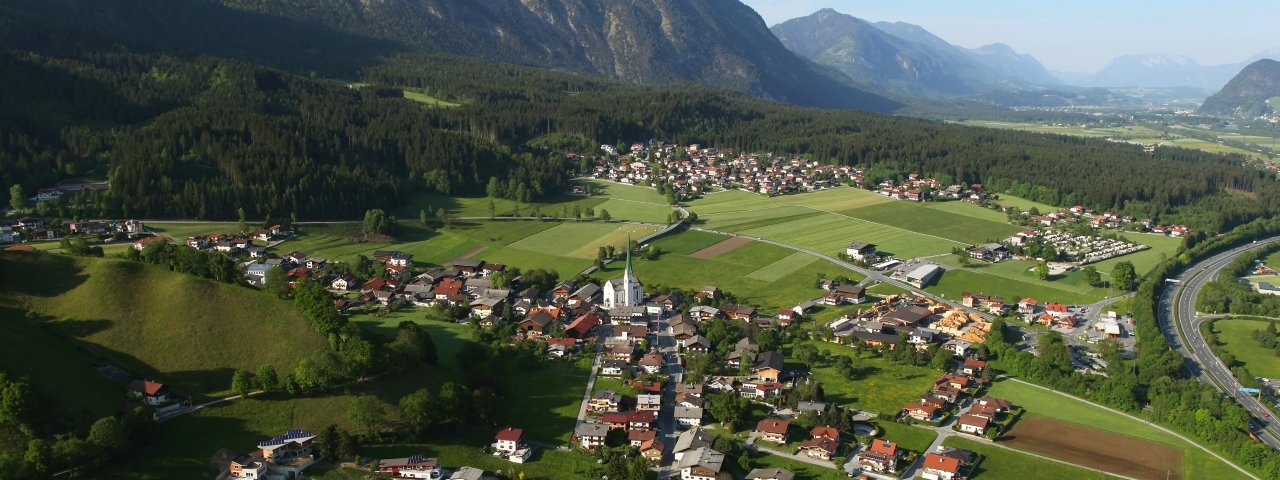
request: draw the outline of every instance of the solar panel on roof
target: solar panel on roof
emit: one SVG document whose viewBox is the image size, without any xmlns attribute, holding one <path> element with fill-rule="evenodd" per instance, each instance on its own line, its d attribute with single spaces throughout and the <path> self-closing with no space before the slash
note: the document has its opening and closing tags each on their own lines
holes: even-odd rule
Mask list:
<svg viewBox="0 0 1280 480">
<path fill-rule="evenodd" d="M 409 457 L 408 464 L 416 464 L 425 462 L 425 457 L 420 454 Z"/>
</svg>

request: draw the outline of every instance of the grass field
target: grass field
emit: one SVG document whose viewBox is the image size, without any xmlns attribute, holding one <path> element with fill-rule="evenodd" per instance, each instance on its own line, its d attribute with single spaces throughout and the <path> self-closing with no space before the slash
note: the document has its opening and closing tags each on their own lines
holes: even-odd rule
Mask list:
<svg viewBox="0 0 1280 480">
<path fill-rule="evenodd" d="M 1064 126 L 975 120 L 960 122 L 966 125 L 993 128 L 1097 138 L 1113 138 L 1145 144 L 1173 144 L 1180 147 L 1218 153 L 1235 153 L 1266 160 L 1266 155 L 1217 143 L 1184 136 L 1178 133 L 1178 129 L 1197 130 L 1176 125 L 1172 126 L 1172 131 L 1165 133 L 1143 126 L 1099 127 Z"/>
<path fill-rule="evenodd" d="M 1188 443 L 1170 434 L 1154 428 L 1143 422 L 1109 412 L 1077 400 L 1035 387 L 1006 380 L 994 383 L 988 393 L 993 396 L 1007 399 L 1031 413 L 1087 426 L 1101 430 L 1127 435 L 1171 445 L 1183 450 L 1182 479 L 1209 479 L 1220 478 L 1224 474 L 1238 473 L 1234 469 Z"/>
<path fill-rule="evenodd" d="M 657 227 L 638 225 L 590 222 L 580 223 L 563 223 L 510 244 L 509 247 L 532 252 L 553 252 L 557 255 L 592 260 L 597 258 L 598 247 L 612 245 L 622 252 L 626 247 L 628 237 L 635 240 L 658 230 Z"/>
<path fill-rule="evenodd" d="M 841 469 L 836 469 L 834 461 L 831 468 L 826 468 L 781 456 L 758 452 L 749 454 L 751 468 L 769 468 L 780 467 L 791 471 L 797 480 L 848 480 L 848 475 Z M 731 463 L 732 459 L 725 458 L 726 463 Z"/>
<path fill-rule="evenodd" d="M 1105 289 L 1096 294 L 1080 293 L 1050 286 L 1047 282 L 1042 282 L 1032 277 L 1027 281 L 1018 280 L 999 275 L 983 273 L 976 271 L 953 269 L 942 274 L 934 284 L 927 286 L 926 290 L 950 299 L 959 299 L 964 292 L 974 292 L 1002 296 L 1007 302 L 1017 298 L 1035 298 L 1042 301 L 1049 300 L 1072 304 L 1091 303 L 1104 297 Z"/>
<path fill-rule="evenodd" d="M 978 480 L 993 479 L 1045 480 L 1072 479 L 1111 479 L 1115 477 L 1018 453 L 959 437 L 950 437 L 943 441 L 944 445 L 967 449 L 983 456 L 970 477 Z"/>
<path fill-rule="evenodd" d="M 808 254 L 797 252 L 790 255 L 747 274 L 747 278 L 770 282 L 778 280 L 783 277 L 799 270 L 818 261 L 818 258 Z"/>
<path fill-rule="evenodd" d="M 444 469 L 453 470 L 461 466 L 470 466 L 485 470 L 488 476 L 501 471 L 506 478 L 521 478 L 553 480 L 564 478 L 600 478 L 605 466 L 596 464 L 593 457 L 582 453 L 543 449 L 537 449 L 531 459 L 525 464 L 514 464 L 483 453 L 481 439 L 477 438 L 462 442 L 455 438 L 439 438 L 440 442 L 390 446 L 366 447 L 357 451 L 366 458 L 399 458 L 418 454 L 438 458 Z M 318 469 L 314 472 L 308 470 L 309 477 L 318 480 L 363 480 L 368 473 L 354 470 L 340 470 Z"/>
<path fill-rule="evenodd" d="M 178 241 L 185 241 L 187 236 L 203 235 L 215 233 L 232 233 L 240 231 L 239 224 L 231 222 L 219 223 L 145 222 L 145 227 L 158 235 L 170 237 Z M 249 224 L 250 230 L 256 229 L 257 224 Z"/>
<path fill-rule="evenodd" d="M 960 214 L 952 212 L 956 207 L 967 206 L 958 202 L 934 203 L 929 202 L 923 203 L 899 201 L 839 212 L 843 214 L 884 225 L 888 225 L 924 234 L 970 244 L 978 244 L 1001 240 L 1023 229 L 1009 224 L 999 215 L 995 218 L 979 218 L 984 212 L 992 212 L 978 207 L 968 206 L 975 211 L 970 215 Z M 891 251 L 892 243 L 887 246 Z"/>
<path fill-rule="evenodd" d="M 700 215 L 791 206 L 807 207 L 813 210 L 832 212 L 891 202 L 894 200 L 869 191 L 848 187 L 835 188 L 793 195 L 770 197 L 739 190 L 733 190 L 712 194 L 689 202 L 689 207 Z"/>
<path fill-rule="evenodd" d="M 1217 332 L 1218 341 L 1224 344 L 1221 348 L 1235 356 L 1237 360 L 1245 365 L 1252 374 L 1269 378 L 1280 378 L 1280 356 L 1275 355 L 1274 350 L 1265 348 L 1252 338 L 1252 332 L 1256 330 L 1265 330 L 1269 321 L 1263 320 L 1236 318 L 1215 320 L 1212 325 Z"/>
<path fill-rule="evenodd" d="M 931 387 L 934 379 L 938 377 L 938 372 L 927 368 L 895 364 L 881 357 L 866 358 L 868 354 L 864 353 L 861 370 L 855 378 L 849 379 L 839 374 L 834 366 L 824 365 L 810 366 L 813 379 L 823 384 L 827 401 L 888 416 L 898 411 L 904 405 L 918 399 L 921 393 Z M 819 341 L 809 340 L 821 352 L 825 351 L 833 355 L 853 356 L 854 352 L 851 347 Z"/>
<path fill-rule="evenodd" d="M 937 433 L 929 429 L 898 423 L 888 419 L 875 422 L 875 426 L 882 431 L 880 438 L 894 442 L 901 448 L 920 453 L 924 453 L 937 437 Z"/>
<path fill-rule="evenodd" d="M 1182 243 L 1182 239 L 1158 234 L 1136 233 L 1126 232 L 1119 235 L 1131 242 L 1149 246 L 1149 249 L 1100 262 L 1093 264 L 1103 276 L 1109 276 L 1115 264 L 1125 261 L 1133 262 L 1136 272 L 1140 275 L 1146 275 L 1157 265 L 1164 260 L 1175 256 Z"/>
<path fill-rule="evenodd" d="M 1013 206 L 1023 211 L 1027 211 L 1034 207 L 1042 213 L 1046 213 L 1060 210 L 1062 208 L 1051 205 L 1007 194 L 999 194 L 995 203 L 999 205 L 1009 206 Z"/>
<path fill-rule="evenodd" d="M 553 217 L 572 216 L 574 207 L 578 207 L 585 217 L 586 208 L 593 208 L 597 216 L 607 209 L 612 219 L 666 223 L 672 210 L 666 199 L 651 188 L 596 180 L 575 180 L 590 184 L 600 193 L 589 197 L 568 195 L 553 195 L 537 202 L 524 203 L 505 199 L 492 199 L 488 197 L 463 197 L 449 196 L 432 193 L 417 193 L 411 196 L 406 206 L 395 211 L 396 215 L 403 219 L 417 219 L 420 210 L 427 206 L 437 210 L 443 210 L 456 217 L 491 217 L 489 206 L 491 201 L 494 205 L 494 213 L 500 216 L 511 215 L 518 207 L 522 216 L 530 216 L 535 205 L 543 215 Z"/>
<path fill-rule="evenodd" d="M 946 253 L 954 247 L 967 245 L 962 242 L 927 235 L 895 227 L 832 213 L 819 215 L 736 232 L 749 236 L 765 238 L 832 255 L 843 253 L 846 246 L 851 242 L 857 241 L 877 244 L 879 250 L 903 258 L 909 258 Z"/>
<path fill-rule="evenodd" d="M 228 389 L 233 368 L 253 371 L 265 363 L 282 370 L 292 369 L 302 357 L 314 349 L 327 347 L 325 340 L 315 333 L 290 302 L 242 287 L 219 284 L 140 263 L 113 259 L 83 259 L 47 254 L 5 254 L 0 258 L 0 302 L 47 317 L 52 332 L 81 340 L 86 348 L 138 378 L 149 378 L 173 385 L 177 393 L 198 398 Z M 28 272 L 43 272 L 35 277 Z"/>
<path fill-rule="evenodd" d="M 460 106 L 462 104 L 442 100 L 425 93 L 406 89 L 403 92 L 403 97 L 414 101 L 429 107 L 436 108 L 452 108 Z"/>
</svg>

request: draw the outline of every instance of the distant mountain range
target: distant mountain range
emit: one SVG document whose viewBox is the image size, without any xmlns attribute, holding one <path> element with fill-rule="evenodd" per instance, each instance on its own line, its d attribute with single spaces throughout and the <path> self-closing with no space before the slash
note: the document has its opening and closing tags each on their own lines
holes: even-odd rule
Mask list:
<svg viewBox="0 0 1280 480">
<path fill-rule="evenodd" d="M 1208 93 L 1220 89 L 1234 76 L 1250 63 L 1261 59 L 1280 59 L 1280 50 L 1271 50 L 1257 54 L 1245 62 L 1217 65 L 1202 65 L 1188 57 L 1180 55 L 1152 54 L 1127 55 L 1116 58 L 1100 71 L 1090 74 L 1056 72 L 1068 84 L 1090 87 L 1148 87 L 1152 88 L 1191 87 L 1200 89 Z"/>
<path fill-rule="evenodd" d="M 1004 44 L 994 44 L 975 49 L 966 49 L 952 44 L 915 25 L 899 22 L 872 23 L 831 9 L 823 9 L 811 15 L 786 21 L 770 28 L 785 46 L 800 55 L 843 72 L 854 80 L 876 88 L 901 94 L 962 96 L 993 90 L 1018 89 L 1037 84 L 1059 83 L 1034 57 L 1016 52 Z"/>
<path fill-rule="evenodd" d="M 1280 62 L 1268 59 L 1263 59 L 1250 64 L 1229 81 L 1223 89 L 1205 100 L 1200 109 L 1200 113 L 1214 115 L 1233 115 L 1254 116 L 1275 111 L 1273 106 L 1267 103 L 1270 98 L 1280 97 Z"/>
</svg>

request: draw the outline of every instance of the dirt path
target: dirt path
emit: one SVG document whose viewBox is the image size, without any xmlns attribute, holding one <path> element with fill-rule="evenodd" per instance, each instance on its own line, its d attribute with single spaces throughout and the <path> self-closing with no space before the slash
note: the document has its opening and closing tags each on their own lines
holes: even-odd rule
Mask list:
<svg viewBox="0 0 1280 480">
<path fill-rule="evenodd" d="M 468 259 L 484 251 L 488 247 L 484 246 L 475 247 L 475 248 L 461 255 L 453 260 Z"/>
</svg>

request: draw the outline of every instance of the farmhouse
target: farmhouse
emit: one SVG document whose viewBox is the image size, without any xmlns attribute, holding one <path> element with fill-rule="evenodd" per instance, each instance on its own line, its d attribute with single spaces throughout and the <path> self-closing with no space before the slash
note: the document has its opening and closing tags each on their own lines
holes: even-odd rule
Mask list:
<svg viewBox="0 0 1280 480">
<path fill-rule="evenodd" d="M 865 262 L 871 257 L 875 256 L 876 252 L 876 245 L 867 243 L 857 242 L 852 242 L 846 248 L 846 255 L 855 260 Z"/>
<path fill-rule="evenodd" d="M 518 324 L 519 331 L 528 332 L 543 334 L 547 333 L 556 319 L 546 311 L 538 311 Z"/>
<path fill-rule="evenodd" d="M 170 391 L 168 386 L 161 383 L 141 380 L 135 380 L 128 385 L 128 393 L 130 397 L 140 400 L 144 404 L 150 406 L 157 406 L 170 402 Z"/>
<path fill-rule="evenodd" d="M 591 449 L 605 444 L 605 440 L 610 429 L 608 425 L 602 423 L 588 422 L 583 422 L 575 428 L 574 436 L 584 449 Z"/>
</svg>

